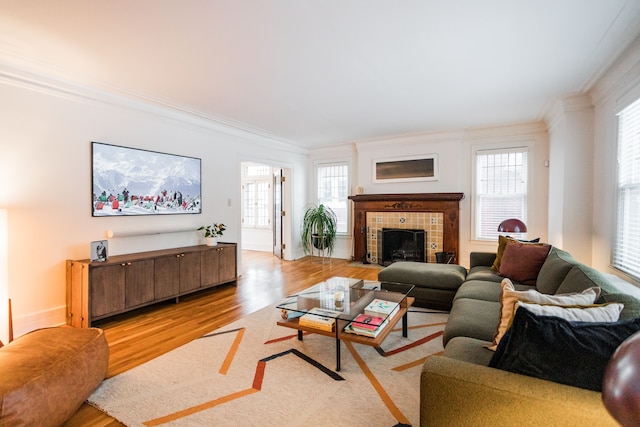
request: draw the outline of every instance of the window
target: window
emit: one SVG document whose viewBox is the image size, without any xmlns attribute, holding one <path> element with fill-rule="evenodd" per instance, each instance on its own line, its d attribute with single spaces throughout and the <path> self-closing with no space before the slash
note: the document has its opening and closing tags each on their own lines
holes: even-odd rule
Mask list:
<svg viewBox="0 0 640 427">
<path fill-rule="evenodd" d="M 348 166 L 346 162 L 344 163 L 336 163 L 320 164 L 316 165 L 317 179 L 318 204 L 323 204 L 331 208 L 336 214 L 338 220 L 337 229 L 337 233 L 347 233 L 348 229 L 348 191 L 349 187 L 348 172 Z"/>
<path fill-rule="evenodd" d="M 480 150 L 476 151 L 475 202 L 475 238 L 480 239 L 488 239 L 495 240 L 498 236 L 498 226 L 504 219 L 513 218 L 519 219 L 526 223 L 527 219 L 528 164 L 527 163 L 528 153 L 527 148 L 517 148 L 497 150 Z"/>
<path fill-rule="evenodd" d="M 621 112 L 618 117 L 618 169 L 617 192 L 617 221 L 613 251 L 612 263 L 614 267 L 640 280 L 640 98 Z"/>
<path fill-rule="evenodd" d="M 243 166 L 243 183 L 242 187 L 243 191 L 242 208 L 243 215 L 242 220 L 242 226 L 246 228 L 271 228 L 271 220 L 270 222 L 272 207 L 271 188 L 270 184 L 272 179 L 270 167 L 263 165 L 251 164 L 247 164 Z"/>
</svg>

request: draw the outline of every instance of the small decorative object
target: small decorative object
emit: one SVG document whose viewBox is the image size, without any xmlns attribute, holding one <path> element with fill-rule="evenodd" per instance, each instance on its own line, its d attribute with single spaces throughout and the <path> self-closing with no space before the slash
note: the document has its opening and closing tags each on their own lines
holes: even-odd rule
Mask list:
<svg viewBox="0 0 640 427">
<path fill-rule="evenodd" d="M 202 226 L 197 229 L 199 231 L 204 231 L 206 243 L 207 246 L 216 246 L 218 243 L 218 237 L 222 236 L 224 231 L 226 230 L 226 226 L 222 223 L 214 223 L 207 226 Z"/>
<path fill-rule="evenodd" d="M 339 285 L 335 287 L 334 294 L 334 304 L 337 311 L 343 311 L 344 307 L 345 293 L 345 288 L 341 285 Z"/>
<path fill-rule="evenodd" d="M 103 262 L 108 260 L 108 240 L 102 240 L 100 241 L 95 241 L 91 243 L 91 254 L 90 258 L 92 262 L 96 261 Z"/>
</svg>

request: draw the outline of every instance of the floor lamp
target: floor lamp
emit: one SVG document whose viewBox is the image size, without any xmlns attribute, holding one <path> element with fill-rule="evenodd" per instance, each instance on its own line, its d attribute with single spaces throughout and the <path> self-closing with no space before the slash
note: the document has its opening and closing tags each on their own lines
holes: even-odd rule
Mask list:
<svg viewBox="0 0 640 427">
<path fill-rule="evenodd" d="M 8 209 L 0 209 L 0 316 L 0 338 L 8 338 L 8 342 L 13 341 L 12 313 L 11 306 L 11 302 L 9 298 L 8 271 Z M 8 336 L 5 334 L 8 328 Z M 2 301 L 7 301 L 6 303 Z"/>
</svg>

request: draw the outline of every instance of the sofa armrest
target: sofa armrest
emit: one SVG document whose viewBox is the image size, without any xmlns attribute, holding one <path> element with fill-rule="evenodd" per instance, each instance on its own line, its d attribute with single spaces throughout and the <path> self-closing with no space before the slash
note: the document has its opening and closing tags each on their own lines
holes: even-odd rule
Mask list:
<svg viewBox="0 0 640 427">
<path fill-rule="evenodd" d="M 514 425 L 567 426 L 619 426 L 603 405 L 600 393 L 461 361 L 442 356 L 433 356 L 425 362 L 421 375 L 420 398 L 421 402 L 420 413 L 421 426 L 461 426 L 465 425 L 482 426 Z"/>
<path fill-rule="evenodd" d="M 478 266 L 484 266 L 491 267 L 496 259 L 496 252 L 470 252 L 470 268 Z"/>
</svg>

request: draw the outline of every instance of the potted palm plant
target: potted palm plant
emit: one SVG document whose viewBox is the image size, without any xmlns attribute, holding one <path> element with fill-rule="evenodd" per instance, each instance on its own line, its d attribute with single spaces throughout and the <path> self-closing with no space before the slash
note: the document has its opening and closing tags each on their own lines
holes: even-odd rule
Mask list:
<svg viewBox="0 0 640 427">
<path fill-rule="evenodd" d="M 333 252 L 337 227 L 337 217 L 334 211 L 329 207 L 322 204 L 317 205 L 312 205 L 307 209 L 303 218 L 302 229 L 302 242 L 304 253 L 313 255 L 314 248 L 324 253 L 325 249 L 330 257 Z"/>
<path fill-rule="evenodd" d="M 202 226 L 197 229 L 199 231 L 204 231 L 204 235 L 206 242 L 206 246 L 216 246 L 218 242 L 218 237 L 222 236 L 224 231 L 226 230 L 226 226 L 222 223 L 214 223 L 207 226 Z"/>
</svg>

